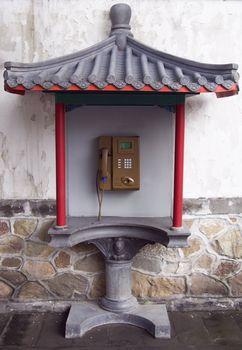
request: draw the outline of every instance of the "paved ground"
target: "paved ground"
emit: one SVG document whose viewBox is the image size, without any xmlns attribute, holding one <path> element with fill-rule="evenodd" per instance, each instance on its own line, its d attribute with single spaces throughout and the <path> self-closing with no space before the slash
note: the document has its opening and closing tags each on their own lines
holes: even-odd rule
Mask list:
<svg viewBox="0 0 242 350">
<path fill-rule="evenodd" d="M 169 314 L 170 319 L 172 326 L 172 338 L 169 340 L 156 340 L 145 331 L 136 327 L 130 326 L 116 325 L 99 327 L 88 333 L 80 339 L 75 339 L 69 340 L 64 338 L 64 330 L 67 313 L 47 312 L 43 313 L 35 312 L 26 312 L 6 314 L 0 314 L 0 349 L 9 350 L 51 349 L 66 350 L 95 350 L 99 349 L 116 350 L 120 349 L 135 350 L 145 350 L 149 349 L 154 350 L 198 350 L 242 350 L 242 311 L 236 312 L 173 312 Z"/>
</svg>

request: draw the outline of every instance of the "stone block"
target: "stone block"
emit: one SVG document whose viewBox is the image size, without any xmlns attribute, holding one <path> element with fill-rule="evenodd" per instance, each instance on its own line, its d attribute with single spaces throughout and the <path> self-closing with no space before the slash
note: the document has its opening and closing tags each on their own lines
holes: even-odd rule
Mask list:
<svg viewBox="0 0 242 350">
<path fill-rule="evenodd" d="M 238 222 L 238 218 L 236 216 L 232 216 L 230 214 L 228 218 L 230 223 L 232 224 L 236 224 Z"/>
<path fill-rule="evenodd" d="M 70 266 L 70 258 L 71 260 L 70 254 L 67 253 L 63 251 L 60 251 L 55 258 L 54 261 L 56 267 L 61 269 L 66 268 Z"/>
<path fill-rule="evenodd" d="M 16 298 L 20 300 L 20 301 L 24 301 L 36 299 L 40 300 L 47 299 L 51 299 L 51 294 L 42 286 L 39 283 L 35 282 L 28 282 L 24 284 L 17 293 Z"/>
<path fill-rule="evenodd" d="M 221 219 L 201 219 L 200 222 L 199 229 L 201 233 L 202 233 L 209 238 L 210 238 L 220 233 L 225 229 L 226 225 L 225 220 Z"/>
<path fill-rule="evenodd" d="M 198 269 L 202 269 L 208 272 L 212 270 L 211 269 L 214 259 L 213 257 L 207 254 L 203 254 L 196 260 L 193 266 L 194 270 Z"/>
<path fill-rule="evenodd" d="M 1 239 L 0 240 L 0 254 L 18 254 L 22 252 L 24 244 L 24 241 L 20 238 L 16 236 L 5 236 Z"/>
<path fill-rule="evenodd" d="M 183 221 L 183 225 L 184 229 L 191 230 L 192 227 L 195 220 L 193 219 L 184 219 Z"/>
<path fill-rule="evenodd" d="M 74 265 L 74 269 L 79 271 L 83 271 L 91 273 L 95 273 L 104 271 L 105 267 L 104 259 L 101 253 L 96 253 L 98 254 L 94 254 L 86 256 L 85 256 L 76 261 L 76 262 Z"/>
<path fill-rule="evenodd" d="M 25 253 L 27 257 L 48 258 L 55 250 L 55 248 L 51 247 L 46 244 L 36 242 L 32 241 L 28 241 L 27 240 L 26 245 Z"/>
<path fill-rule="evenodd" d="M 183 277 L 154 277 L 136 272 L 132 272 L 132 289 L 133 293 L 136 297 L 147 298 L 145 297 L 156 298 L 161 298 L 174 295 L 180 295 L 185 294 L 186 288 L 185 281 Z"/>
<path fill-rule="evenodd" d="M 179 266 L 179 262 L 173 262 L 167 261 L 163 261 L 161 267 L 162 265 L 162 273 L 171 274 L 175 274 L 177 271 Z"/>
<path fill-rule="evenodd" d="M 162 263 L 160 259 L 155 258 L 146 256 L 141 254 L 137 254 L 133 259 L 132 267 L 134 268 L 143 270 L 149 272 L 156 273 L 160 273 L 161 271 L 161 265 Z"/>
<path fill-rule="evenodd" d="M 211 213 L 209 209 L 209 203 L 208 199 L 204 198 L 195 198 L 197 199 L 184 198 L 183 207 L 183 213 L 186 214 L 202 214 L 202 215 Z"/>
<path fill-rule="evenodd" d="M 229 285 L 231 290 L 231 294 L 234 296 L 238 297 L 242 297 L 242 270 L 241 272 L 234 276 L 228 279 L 227 281 Z"/>
<path fill-rule="evenodd" d="M 0 237 L 10 232 L 10 228 L 9 221 L 4 219 L 0 219 Z"/>
<path fill-rule="evenodd" d="M 180 260 L 180 256 L 178 248 L 167 248 L 164 246 L 158 243 L 154 244 L 148 244 L 144 246 L 145 247 L 140 250 L 140 253 L 146 256 L 151 256 L 156 258 L 160 258 L 161 260 L 172 261 L 178 261 Z"/>
<path fill-rule="evenodd" d="M 14 229 L 14 233 L 18 235 L 26 238 L 30 236 L 35 230 L 37 226 L 37 220 L 33 219 L 16 219 L 13 225 Z"/>
<path fill-rule="evenodd" d="M 89 293 L 89 298 L 94 299 L 101 297 L 105 295 L 106 286 L 105 282 L 105 274 L 103 273 L 100 274 L 95 276 L 92 281 Z"/>
<path fill-rule="evenodd" d="M 24 205 L 25 201 L 21 200 L 0 200 L 0 216 L 3 217 L 10 217 L 21 214 L 24 214 Z"/>
<path fill-rule="evenodd" d="M 212 242 L 212 246 L 215 251 L 220 255 L 235 259 L 237 258 L 241 259 L 242 257 L 242 236 L 241 232 L 238 228 L 234 227 L 236 228 L 231 229 L 222 235 L 217 238 Z"/>
<path fill-rule="evenodd" d="M 21 272 L 10 270 L 0 270 L 0 278 L 4 279 L 5 281 L 10 283 L 12 285 L 16 287 L 20 285 L 26 281 L 26 277 Z"/>
<path fill-rule="evenodd" d="M 52 265 L 48 262 L 44 262 L 33 260 L 28 260 L 24 263 L 23 270 L 23 271 L 27 273 L 31 278 L 39 280 L 43 280 L 48 279 L 54 276 L 55 275 L 55 271 Z"/>
<path fill-rule="evenodd" d="M 197 237 L 193 236 L 188 239 L 188 247 L 182 248 L 180 248 L 183 255 L 186 258 L 196 254 L 202 249 L 204 245 L 201 239 Z"/>
<path fill-rule="evenodd" d="M 22 262 L 21 258 L 9 257 L 7 257 L 2 260 L 2 266 L 5 267 L 12 268 L 16 268 L 16 269 L 20 267 L 22 263 Z"/>
<path fill-rule="evenodd" d="M 194 273 L 191 277 L 190 283 L 191 281 L 190 291 L 192 295 L 197 295 L 226 296 L 228 293 L 227 287 L 220 281 L 214 279 L 206 275 L 198 273 Z"/>
<path fill-rule="evenodd" d="M 214 273 L 219 277 L 224 278 L 229 276 L 230 275 L 234 274 L 239 271 L 241 267 L 241 263 L 231 260 L 221 260 L 220 263 Z"/>
<path fill-rule="evenodd" d="M 182 275 L 186 275 L 191 273 L 192 269 L 192 266 L 191 261 L 188 261 L 184 262 L 180 262 L 178 265 L 178 267 L 176 271 L 176 274 Z"/>
<path fill-rule="evenodd" d="M 215 214 L 239 214 L 241 213 L 242 203 L 242 198 L 240 197 L 233 197 L 231 198 L 211 198 L 210 200 L 209 207 L 212 213 Z"/>
<path fill-rule="evenodd" d="M 74 295 L 86 295 L 88 287 L 88 281 L 85 277 L 66 273 L 56 276 L 48 281 L 45 281 L 45 285 L 47 285 L 48 289 L 57 296 L 62 298 L 65 299 L 65 298 L 69 299 L 74 297 Z"/>
<path fill-rule="evenodd" d="M 0 281 L 0 299 L 4 299 L 8 298 L 12 295 L 13 291 L 13 288 L 9 286 L 9 285 L 2 281 Z"/>
<path fill-rule="evenodd" d="M 48 233 L 49 228 L 53 226 L 55 221 L 54 219 L 40 219 L 37 227 L 35 231 L 31 237 L 31 240 L 34 240 L 44 242 L 49 242 L 50 240 Z"/>
<path fill-rule="evenodd" d="M 96 245 L 85 243 L 80 243 L 76 245 L 72 247 L 71 246 L 71 251 L 72 251 L 78 254 L 83 255 L 87 254 L 91 254 L 95 252 L 98 252 L 98 249 L 94 246 Z"/>
<path fill-rule="evenodd" d="M 32 214 L 32 215 L 37 216 L 44 216 L 42 217 L 49 216 L 55 216 L 56 214 L 56 201 L 54 200 L 49 199 L 47 200 L 33 200 L 29 201 L 30 206 Z"/>
</svg>

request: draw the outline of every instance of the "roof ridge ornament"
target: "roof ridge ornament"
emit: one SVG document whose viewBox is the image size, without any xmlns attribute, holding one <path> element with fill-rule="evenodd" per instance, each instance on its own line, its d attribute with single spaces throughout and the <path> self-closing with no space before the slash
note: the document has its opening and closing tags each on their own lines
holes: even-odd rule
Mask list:
<svg viewBox="0 0 242 350">
<path fill-rule="evenodd" d="M 124 3 L 119 3 L 114 5 L 113 5 L 110 10 L 110 17 L 112 25 L 111 30 L 110 36 L 123 34 L 121 35 L 124 35 L 133 36 L 130 30 L 131 28 L 130 24 L 129 24 L 131 16 L 131 9 L 129 5 Z"/>
</svg>

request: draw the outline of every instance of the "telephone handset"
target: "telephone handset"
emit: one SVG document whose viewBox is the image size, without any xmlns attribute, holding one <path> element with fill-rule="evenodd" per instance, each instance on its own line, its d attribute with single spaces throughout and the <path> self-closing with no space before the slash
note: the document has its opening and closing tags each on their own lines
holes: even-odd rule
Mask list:
<svg viewBox="0 0 242 350">
<path fill-rule="evenodd" d="M 106 182 L 107 179 L 109 175 L 108 168 L 108 156 L 109 150 L 106 148 L 102 148 L 101 153 L 101 173 L 102 181 L 105 182 Z"/>
<path fill-rule="evenodd" d="M 139 190 L 140 186 L 139 163 L 139 136 L 131 137 L 100 136 L 99 139 L 99 172 L 98 181 L 99 189 L 107 191 L 118 190 Z"/>
</svg>

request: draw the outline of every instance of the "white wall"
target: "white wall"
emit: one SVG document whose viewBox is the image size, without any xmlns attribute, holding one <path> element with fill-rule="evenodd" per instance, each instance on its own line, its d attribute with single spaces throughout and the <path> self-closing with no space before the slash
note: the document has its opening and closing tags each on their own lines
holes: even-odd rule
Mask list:
<svg viewBox="0 0 242 350">
<path fill-rule="evenodd" d="M 218 63 L 237 62 L 242 66 L 242 46 L 241 33 L 242 1 L 204 0 L 124 0 L 132 6 L 133 15 L 131 20 L 132 30 L 135 38 L 147 44 L 167 52 L 203 62 Z M 0 64 L 2 70 L 4 61 L 16 61 L 33 62 L 70 53 L 82 49 L 103 39 L 108 35 L 110 26 L 108 15 L 110 6 L 119 1 L 103 0 L 1 0 L 0 25 Z M 219 197 L 242 196 L 242 183 L 241 179 L 242 165 L 241 159 L 242 141 L 242 95 L 218 100 L 212 93 L 188 99 L 186 109 L 185 184 L 184 197 Z M 0 100 L 0 145 L 1 149 L 0 168 L 0 198 L 55 198 L 53 101 L 52 97 L 39 94 L 28 94 L 24 97 L 14 95 L 1 91 Z"/>
</svg>

